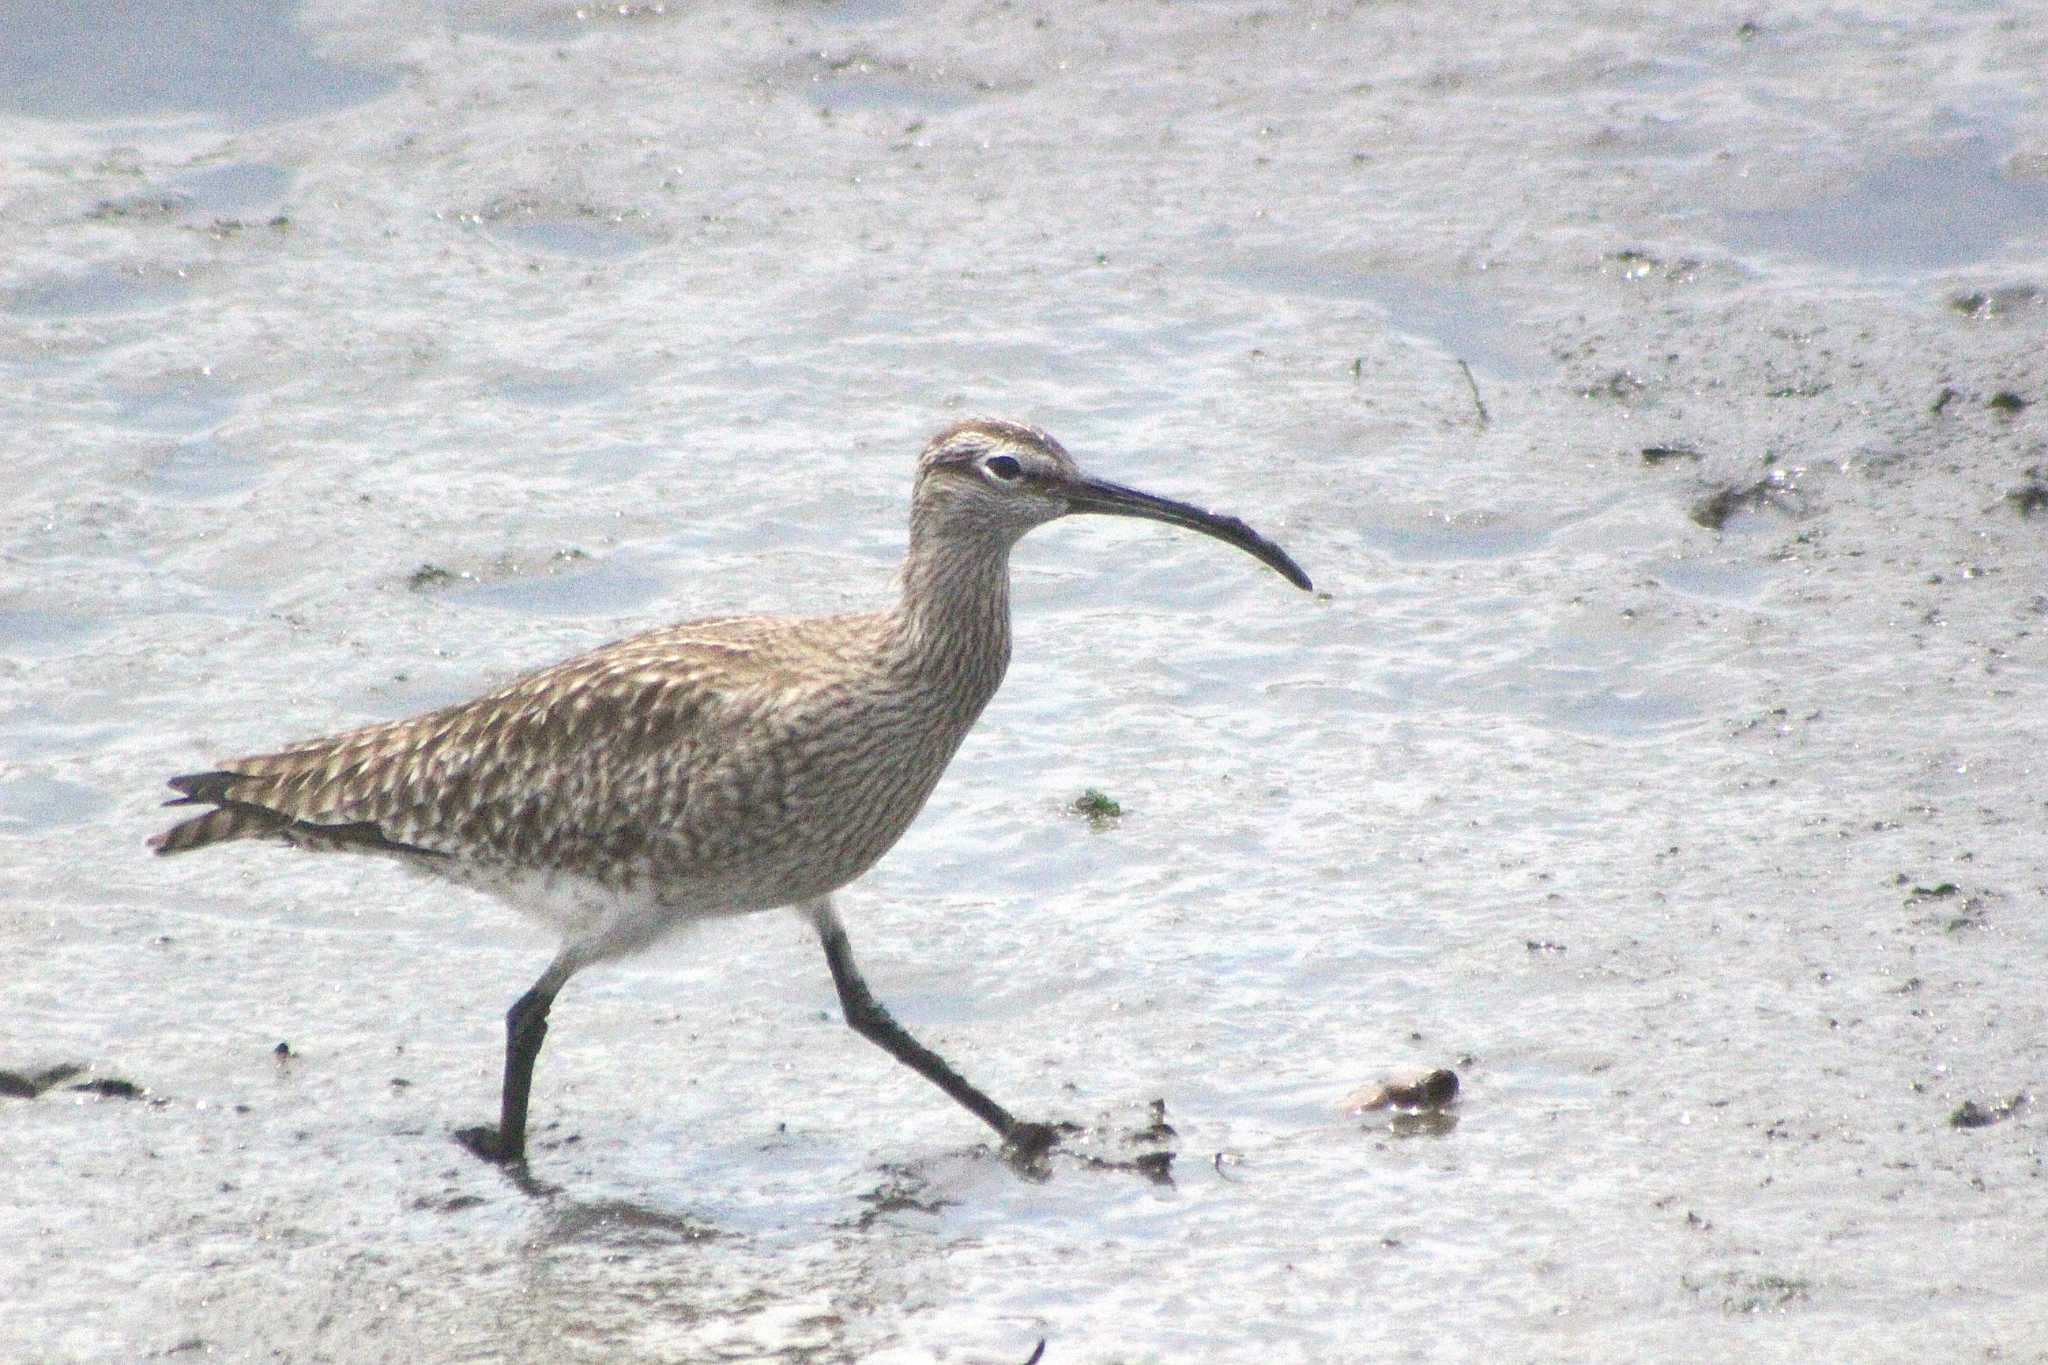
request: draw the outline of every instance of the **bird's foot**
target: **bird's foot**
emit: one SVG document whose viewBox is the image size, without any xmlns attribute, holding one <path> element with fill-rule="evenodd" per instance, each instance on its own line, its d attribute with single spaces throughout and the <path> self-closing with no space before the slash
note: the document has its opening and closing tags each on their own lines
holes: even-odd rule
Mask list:
<svg viewBox="0 0 2048 1365">
<path fill-rule="evenodd" d="M 525 1157 L 523 1142 L 511 1148 L 501 1139 L 499 1128 L 489 1125 L 479 1125 L 457 1131 L 454 1135 L 455 1140 L 474 1155 L 487 1162 L 499 1165 L 523 1164 Z"/>
<path fill-rule="evenodd" d="M 1043 1173 L 1044 1158 L 1061 1139 L 1061 1126 L 1021 1121 L 1017 1121 L 1003 1134 L 1002 1157 L 1014 1167 L 1027 1173 Z"/>
</svg>

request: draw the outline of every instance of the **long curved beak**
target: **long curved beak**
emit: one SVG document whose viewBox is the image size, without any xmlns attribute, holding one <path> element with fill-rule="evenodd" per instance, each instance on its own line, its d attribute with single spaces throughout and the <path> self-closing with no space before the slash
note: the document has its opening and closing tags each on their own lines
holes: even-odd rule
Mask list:
<svg viewBox="0 0 2048 1365">
<path fill-rule="evenodd" d="M 1274 569 L 1296 587 L 1305 591 L 1313 589 L 1310 578 L 1283 549 L 1236 517 L 1217 514 L 1195 506 L 1079 474 L 1063 483 L 1057 491 L 1068 500 L 1070 513 L 1090 513 L 1148 519 L 1194 530 L 1239 548 Z"/>
</svg>

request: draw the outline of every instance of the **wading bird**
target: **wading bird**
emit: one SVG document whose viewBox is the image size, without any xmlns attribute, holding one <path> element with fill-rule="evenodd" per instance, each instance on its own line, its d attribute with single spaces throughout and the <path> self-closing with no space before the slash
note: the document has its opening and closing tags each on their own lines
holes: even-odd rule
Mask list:
<svg viewBox="0 0 2048 1365">
<path fill-rule="evenodd" d="M 872 866 L 905 832 L 1003 677 L 1010 653 L 1008 555 L 1024 533 L 1068 514 L 1142 517 L 1201 532 L 1246 551 L 1304 590 L 1311 582 L 1285 552 L 1241 521 L 1087 476 L 1049 434 L 1014 422 L 974 419 L 939 432 L 918 459 L 897 602 L 882 612 L 822 617 L 740 617 L 697 621 L 637 635 L 516 680 L 469 702 L 225 763 L 219 770 L 172 778 L 176 806 L 209 806 L 151 841 L 166 856 L 236 839 L 274 837 L 304 849 L 382 854 L 420 872 L 497 896 L 560 932 L 560 951 L 509 1011 L 499 1124 L 458 1133 L 466 1147 L 493 1162 L 523 1161 L 531 1079 L 555 996 L 579 969 L 633 952 L 698 919 L 795 906 L 818 932 L 847 1022 L 992 1126 L 1012 1155 L 1030 1160 L 1056 1140 L 1049 1125 L 1020 1121 L 914 1039 L 874 997 L 860 975 L 830 896 Z"/>
</svg>

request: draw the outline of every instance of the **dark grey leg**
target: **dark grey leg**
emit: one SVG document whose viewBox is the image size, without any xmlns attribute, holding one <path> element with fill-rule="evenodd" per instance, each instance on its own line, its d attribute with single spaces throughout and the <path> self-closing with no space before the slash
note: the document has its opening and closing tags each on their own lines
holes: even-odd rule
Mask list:
<svg viewBox="0 0 2048 1365">
<path fill-rule="evenodd" d="M 525 1156 L 525 1139 L 529 1098 L 534 1066 L 547 1033 L 549 1011 L 555 997 L 576 968 L 566 957 L 558 957 L 537 982 L 513 1004 L 506 1016 L 507 1040 L 501 1096 L 501 1118 L 498 1127 L 478 1126 L 458 1131 L 455 1138 L 481 1159 L 503 1164 L 523 1163 Z"/>
<path fill-rule="evenodd" d="M 914 1039 L 875 998 L 857 970 L 844 928 L 828 901 L 817 901 L 806 907 L 823 945 L 846 1020 L 854 1030 L 939 1087 L 960 1104 L 995 1130 L 1011 1152 L 1027 1161 L 1043 1153 L 1057 1141 L 1057 1132 L 1049 1125 L 1020 1121 L 952 1069 L 944 1060 Z"/>
</svg>

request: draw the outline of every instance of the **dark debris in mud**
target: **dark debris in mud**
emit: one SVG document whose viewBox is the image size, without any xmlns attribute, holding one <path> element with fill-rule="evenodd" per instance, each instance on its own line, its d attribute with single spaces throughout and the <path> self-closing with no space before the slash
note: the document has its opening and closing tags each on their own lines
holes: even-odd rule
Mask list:
<svg viewBox="0 0 2048 1365">
<path fill-rule="evenodd" d="M 1070 812 L 1086 820 L 1092 830 L 1101 831 L 1113 828 L 1118 824 L 1124 812 L 1121 803 L 1098 789 L 1090 787 L 1073 800 L 1068 807 Z"/>
<path fill-rule="evenodd" d="M 86 1067 L 75 1063 L 59 1063 L 31 1072 L 0 1070 L 0 1097 L 33 1099 L 85 1073 Z M 116 1077 L 98 1077 L 66 1085 L 66 1090 L 100 1097 L 132 1100 L 144 1098 L 147 1091 L 130 1081 Z"/>
<path fill-rule="evenodd" d="M 1137 1174 L 1154 1185 L 1174 1186 L 1172 1167 L 1178 1153 L 1166 1145 L 1178 1140 L 1178 1132 L 1167 1120 L 1167 1106 L 1164 1098 L 1154 1098 L 1146 1107 L 1147 1122 L 1126 1129 L 1117 1135 L 1123 1145 L 1153 1148 L 1128 1157 L 1110 1156 L 1084 1152 L 1076 1154 L 1080 1165 L 1089 1170 Z M 1098 1133 L 1109 1127 L 1106 1120 L 1096 1128 Z"/>
<path fill-rule="evenodd" d="M 2030 1104 L 2030 1097 L 2023 1092 L 2006 1099 L 1981 1103 L 1975 1100 L 1966 1100 L 1951 1113 L 1948 1122 L 1951 1127 L 1959 1129 L 1971 1129 L 1987 1127 L 2013 1117 Z"/>
<path fill-rule="evenodd" d="M 1703 452 L 1687 446 L 1673 445 L 1653 445 L 1640 448 L 1640 455 L 1644 463 L 1654 466 L 1681 459 L 1697 462 L 1704 458 Z"/>
<path fill-rule="evenodd" d="M 60 1063 L 31 1072 L 0 1070 L 0 1097 L 33 1099 L 50 1088 L 83 1073 L 85 1069 L 81 1064 Z"/>
<path fill-rule="evenodd" d="M 1810 1298 L 1812 1282 L 1804 1277 L 1765 1272 L 1756 1274 L 1730 1272 L 1717 1278 L 1698 1278 L 1681 1274 L 1680 1285 L 1695 1295 L 1704 1295 L 1719 1286 L 1722 1292 L 1719 1306 L 1725 1314 L 1745 1316 L 1783 1309 Z"/>
<path fill-rule="evenodd" d="M 868 1231 L 878 1222 L 895 1214 L 906 1212 L 929 1214 L 937 1214 L 957 1201 L 930 1193 L 930 1179 L 909 1167 L 892 1165 L 883 1167 L 884 1181 L 874 1189 L 860 1195 L 858 1200 L 867 1206 L 853 1223 L 857 1230 Z"/>
<path fill-rule="evenodd" d="M 1057 1163 L 1092 1171 L 1137 1174 L 1154 1185 L 1173 1186 L 1172 1168 L 1178 1152 L 1164 1145 L 1178 1139 L 1177 1131 L 1166 1120 L 1166 1101 L 1156 1098 L 1145 1107 L 1149 1122 L 1117 1132 L 1107 1118 L 1090 1128 L 1067 1120 L 1045 1125 L 1053 1137 L 1044 1147 L 1025 1152 L 1004 1148 L 1000 1155 L 1005 1164 L 1021 1178 L 1035 1183 L 1051 1180 Z M 902 1212 L 936 1214 L 955 1201 L 932 1192 L 932 1181 L 913 1166 L 884 1166 L 884 1182 L 859 1198 L 867 1207 L 854 1222 L 854 1228 L 864 1231 L 890 1215 Z M 1074 1149 L 1069 1140 L 1089 1137 L 1098 1146 L 1113 1133 L 1124 1145 L 1154 1148 L 1126 1156 Z"/>
<path fill-rule="evenodd" d="M 2020 284 L 1999 287 L 1987 290 L 1973 290 L 1952 295 L 1948 303 L 1954 311 L 1966 317 L 1983 320 L 2000 319 L 2041 303 L 2045 296 L 2041 289 L 2032 285 Z"/>
<path fill-rule="evenodd" d="M 1124 1133 L 1124 1141 L 1128 1143 L 1163 1143 L 1178 1136 L 1177 1131 L 1166 1120 L 1166 1101 L 1162 1098 L 1151 1100 L 1150 1109 L 1151 1122 L 1147 1126 Z"/>
<path fill-rule="evenodd" d="M 1143 1153 L 1128 1159 L 1108 1158 L 1085 1154 L 1081 1159 L 1083 1165 L 1092 1170 L 1124 1172 L 1140 1175 L 1154 1185 L 1173 1186 L 1172 1166 L 1177 1153 L 1163 1150 Z"/>
<path fill-rule="evenodd" d="M 1490 415 L 1468 362 L 1461 358 L 1457 362 L 1472 399 L 1478 426 L 1483 430 L 1490 426 Z"/>
<path fill-rule="evenodd" d="M 462 1194 L 441 1198 L 421 1195 L 412 1201 L 411 1207 L 416 1211 L 452 1214 L 482 1205 L 486 1202 L 480 1195 Z"/>
<path fill-rule="evenodd" d="M 193 196 L 182 192 L 153 190 L 118 197 L 101 199 L 83 216 L 90 222 L 157 222 L 176 219 L 190 212 L 197 205 Z"/>
<path fill-rule="evenodd" d="M 1966 894 L 1955 882 L 1943 880 L 1930 885 L 1914 882 L 1903 872 L 1894 877 L 1894 884 L 1907 889 L 1903 902 L 1904 908 L 1943 907 L 1921 917 L 1917 922 L 1937 926 L 1950 933 L 1984 927 L 1990 903 L 1998 898 L 1996 893 L 1985 889 Z"/>
<path fill-rule="evenodd" d="M 2006 493 L 2005 500 L 2023 517 L 2030 517 L 2035 513 L 2048 508 L 2048 467 L 2037 466 L 2027 470 L 2025 482 Z"/>
<path fill-rule="evenodd" d="M 1800 511 L 1796 490 L 1781 475 L 1773 474 L 1749 483 L 1730 483 L 1697 500 L 1689 511 L 1690 519 L 1704 528 L 1720 532 L 1737 515 L 1747 512 L 1769 510 L 1790 514 Z"/>
<path fill-rule="evenodd" d="M 1603 379 L 1581 386 L 1578 391 L 1581 397 L 1608 400 L 1625 404 L 1631 403 L 1647 389 L 1647 383 L 1629 370 L 1616 370 Z"/>
</svg>

